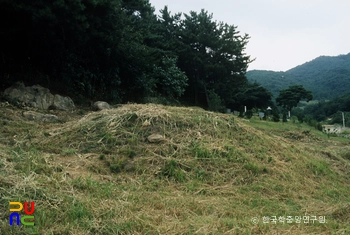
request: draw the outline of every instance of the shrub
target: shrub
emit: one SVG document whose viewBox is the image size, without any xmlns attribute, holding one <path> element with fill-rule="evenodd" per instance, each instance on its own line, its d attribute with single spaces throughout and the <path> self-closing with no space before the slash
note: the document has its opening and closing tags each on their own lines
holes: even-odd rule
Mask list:
<svg viewBox="0 0 350 235">
<path fill-rule="evenodd" d="M 208 93 L 209 99 L 208 109 L 211 111 L 223 111 L 225 108 L 222 103 L 221 97 L 213 91 L 211 89 Z"/>
<path fill-rule="evenodd" d="M 298 121 L 301 123 L 303 123 L 305 117 L 302 113 L 298 113 L 297 116 Z"/>
<path fill-rule="evenodd" d="M 249 120 L 253 115 L 253 111 L 252 110 L 248 110 L 246 113 L 246 116 Z"/>
<path fill-rule="evenodd" d="M 276 112 L 273 113 L 273 118 L 272 118 L 274 122 L 279 122 L 280 121 L 280 117 L 278 113 Z"/>
<path fill-rule="evenodd" d="M 286 113 L 284 113 L 282 119 L 283 122 L 287 122 L 287 117 Z"/>
</svg>

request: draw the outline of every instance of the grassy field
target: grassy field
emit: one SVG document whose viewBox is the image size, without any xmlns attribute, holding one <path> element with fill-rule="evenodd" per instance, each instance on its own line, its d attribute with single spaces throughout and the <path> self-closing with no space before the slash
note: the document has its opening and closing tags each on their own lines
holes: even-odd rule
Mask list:
<svg viewBox="0 0 350 235">
<path fill-rule="evenodd" d="M 114 109 L 98 112 L 77 111 L 72 113 L 54 111 L 61 119 L 56 123 L 40 123 L 22 118 L 22 110 L 12 107 L 0 107 L 0 234 L 204 234 L 350 234 L 350 139 L 330 137 L 304 124 L 263 121 L 254 117 L 250 120 L 241 119 L 233 115 L 208 112 L 195 107 L 184 108 L 150 105 L 127 104 Z M 35 202 L 35 226 L 9 226 L 10 201 Z M 158 143 L 150 143 L 146 138 L 152 134 L 159 134 L 164 137 Z"/>
</svg>

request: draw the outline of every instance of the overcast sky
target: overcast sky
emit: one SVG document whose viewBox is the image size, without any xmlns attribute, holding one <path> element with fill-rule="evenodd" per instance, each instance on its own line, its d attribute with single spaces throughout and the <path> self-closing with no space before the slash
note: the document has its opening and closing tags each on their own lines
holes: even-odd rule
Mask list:
<svg viewBox="0 0 350 235">
<path fill-rule="evenodd" d="M 346 54 L 350 53 L 350 0 L 209 0 L 205 1 L 195 0 L 149 0 L 152 6 L 154 6 L 158 15 L 160 9 L 167 5 L 172 14 L 180 12 L 188 14 L 191 10 L 199 13 L 202 8 L 213 14 L 213 19 L 237 26 L 242 35 L 246 33 L 250 35 L 250 39 L 246 49 L 246 53 L 257 60 L 250 64 L 248 70 L 258 69 L 280 71 L 285 71 L 322 55 L 335 56 L 341 54 Z"/>
</svg>

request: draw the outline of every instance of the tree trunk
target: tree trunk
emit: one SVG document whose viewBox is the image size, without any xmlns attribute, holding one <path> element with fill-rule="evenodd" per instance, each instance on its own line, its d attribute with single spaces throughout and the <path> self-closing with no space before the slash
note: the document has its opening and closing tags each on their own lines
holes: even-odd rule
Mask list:
<svg viewBox="0 0 350 235">
<path fill-rule="evenodd" d="M 210 100 L 209 97 L 208 92 L 204 81 L 203 84 L 206 100 L 207 104 L 207 107 L 209 107 Z"/>
</svg>

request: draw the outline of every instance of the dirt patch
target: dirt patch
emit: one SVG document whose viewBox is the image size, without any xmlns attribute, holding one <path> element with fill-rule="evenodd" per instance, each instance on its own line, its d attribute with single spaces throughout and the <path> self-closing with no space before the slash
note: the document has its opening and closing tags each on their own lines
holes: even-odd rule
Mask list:
<svg viewBox="0 0 350 235">
<path fill-rule="evenodd" d="M 282 135 L 284 138 L 296 141 L 306 142 L 310 143 L 311 142 L 321 142 L 322 140 L 314 135 L 309 131 L 300 131 L 302 132 L 288 131 L 290 132 L 286 132 L 283 134 Z"/>
</svg>

